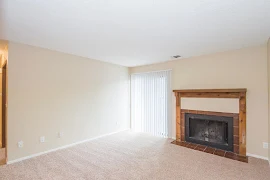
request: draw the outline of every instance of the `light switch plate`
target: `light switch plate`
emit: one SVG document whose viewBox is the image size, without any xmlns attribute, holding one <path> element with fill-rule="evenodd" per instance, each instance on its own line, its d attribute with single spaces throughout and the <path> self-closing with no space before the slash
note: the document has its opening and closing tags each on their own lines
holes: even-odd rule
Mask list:
<svg viewBox="0 0 270 180">
<path fill-rule="evenodd" d="M 263 147 L 264 149 L 268 149 L 268 143 L 264 142 L 263 143 Z"/>
<path fill-rule="evenodd" d="M 21 148 L 22 148 L 24 144 L 23 141 L 19 141 L 18 143 L 18 147 Z"/>
<path fill-rule="evenodd" d="M 44 143 L 45 141 L 45 136 L 41 136 L 40 139 L 40 143 Z"/>
<path fill-rule="evenodd" d="M 62 138 L 64 135 L 64 133 L 63 132 L 59 132 L 58 134 L 58 138 Z"/>
</svg>

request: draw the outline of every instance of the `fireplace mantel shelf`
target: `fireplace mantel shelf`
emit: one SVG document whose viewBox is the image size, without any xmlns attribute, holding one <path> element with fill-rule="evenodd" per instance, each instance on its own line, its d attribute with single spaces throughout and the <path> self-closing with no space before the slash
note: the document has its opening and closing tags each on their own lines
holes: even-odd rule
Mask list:
<svg viewBox="0 0 270 180">
<path fill-rule="evenodd" d="M 245 92 L 248 90 L 245 88 L 240 88 L 238 89 L 187 89 L 173 90 L 173 92 L 182 93 L 236 93 Z"/>
</svg>

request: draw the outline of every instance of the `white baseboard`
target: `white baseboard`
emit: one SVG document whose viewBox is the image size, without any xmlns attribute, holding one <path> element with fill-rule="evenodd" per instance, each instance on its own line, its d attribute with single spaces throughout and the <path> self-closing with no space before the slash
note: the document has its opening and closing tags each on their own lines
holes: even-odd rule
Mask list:
<svg viewBox="0 0 270 180">
<path fill-rule="evenodd" d="M 7 164 L 12 164 L 18 162 L 35 157 L 52 152 L 63 149 L 74 146 L 80 144 L 90 141 L 107 136 L 121 132 L 126 131 L 131 129 L 126 129 L 124 130 L 123 130 L 106 134 L 99 136 L 88 139 L 81 141 L 70 144 L 56 148 L 46 151 L 45 151 L 28 156 L 23 157 L 18 159 L 12 160 L 7 162 Z M 268 160 L 270 165 L 270 159 L 269 159 L 266 157 L 254 154 L 248 153 L 246 153 L 246 155 L 252 157 L 261 159 L 266 160 Z M 172 137 L 172 139 L 176 140 L 176 137 Z"/>
<path fill-rule="evenodd" d="M 100 138 L 114 134 L 125 131 L 129 130 L 131 129 L 126 129 L 124 130 L 123 130 L 115 132 L 110 133 L 95 137 L 81 141 L 70 144 L 56 148 L 46 151 L 45 151 L 38 153 L 28 156 L 23 157 L 18 159 L 12 160 L 7 162 L 7 164 L 11 164 L 22 161 L 28 159 L 39 156 L 45 154 L 59 150 L 74 146 L 80 144 L 90 141 Z"/>
<path fill-rule="evenodd" d="M 256 158 L 266 160 L 270 160 L 266 157 L 262 156 L 249 153 L 246 153 L 247 156 Z"/>
</svg>

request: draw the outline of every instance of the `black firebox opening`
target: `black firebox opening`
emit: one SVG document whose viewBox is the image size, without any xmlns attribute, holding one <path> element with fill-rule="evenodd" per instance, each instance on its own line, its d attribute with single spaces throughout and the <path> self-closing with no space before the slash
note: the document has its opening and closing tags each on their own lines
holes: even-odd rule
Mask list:
<svg viewBox="0 0 270 180">
<path fill-rule="evenodd" d="M 186 113 L 185 116 L 185 137 L 186 141 L 209 146 L 220 149 L 233 152 L 233 118 L 231 117 L 217 116 L 210 115 L 196 114 Z"/>
</svg>

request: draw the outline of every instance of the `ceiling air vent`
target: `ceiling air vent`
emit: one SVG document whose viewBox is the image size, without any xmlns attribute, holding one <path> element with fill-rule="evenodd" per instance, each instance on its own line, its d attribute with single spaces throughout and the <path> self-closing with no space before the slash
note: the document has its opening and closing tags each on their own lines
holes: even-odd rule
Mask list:
<svg viewBox="0 0 270 180">
<path fill-rule="evenodd" d="M 175 59 L 180 58 L 182 57 L 179 55 L 173 55 L 175 56 L 170 56 Z"/>
</svg>

